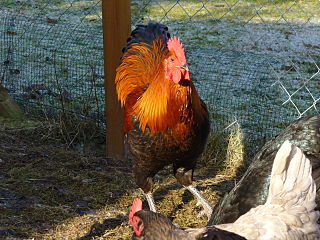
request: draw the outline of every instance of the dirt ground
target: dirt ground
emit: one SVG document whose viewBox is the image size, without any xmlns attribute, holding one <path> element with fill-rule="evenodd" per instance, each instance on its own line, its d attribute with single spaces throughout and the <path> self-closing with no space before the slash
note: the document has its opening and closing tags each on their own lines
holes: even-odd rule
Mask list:
<svg viewBox="0 0 320 240">
<path fill-rule="evenodd" d="M 128 211 L 133 199 L 137 197 L 143 197 L 142 193 L 136 186 L 131 175 L 131 162 L 127 159 L 112 159 L 104 157 L 104 149 L 94 148 L 84 153 L 68 148 L 58 135 L 51 134 L 53 127 L 49 123 L 36 121 L 12 122 L 0 120 L 0 239 L 131 239 L 132 230 L 128 223 Z M 195 217 L 201 209 L 195 206 L 196 202 L 191 195 L 181 187 L 171 175 L 171 169 L 169 167 L 156 176 L 155 197 L 160 213 L 169 217 L 176 223 L 184 227 L 204 226 L 208 220 L 204 217 Z M 213 156 L 213 151 L 207 151 L 200 161 L 199 167 L 195 175 L 195 179 L 202 193 L 213 203 L 233 186 L 235 171 L 228 165 L 237 163 L 220 163 L 214 160 L 217 156 Z M 210 141 L 207 149 L 212 149 L 216 143 Z M 204 163 L 204 157 L 212 159 Z"/>
</svg>

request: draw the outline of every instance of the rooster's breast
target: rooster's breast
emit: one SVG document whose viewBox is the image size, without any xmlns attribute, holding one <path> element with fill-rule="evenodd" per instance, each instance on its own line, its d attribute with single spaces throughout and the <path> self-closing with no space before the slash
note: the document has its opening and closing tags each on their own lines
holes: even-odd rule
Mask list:
<svg viewBox="0 0 320 240">
<path fill-rule="evenodd" d="M 167 130 L 163 132 L 158 132 L 153 135 L 147 127 L 144 132 L 140 129 L 138 120 L 133 122 L 133 128 L 128 133 L 128 144 L 131 157 L 136 163 L 159 169 L 167 165 L 174 163 L 185 163 L 187 166 L 194 165 L 198 156 L 203 152 L 208 136 L 210 124 L 208 119 L 205 119 L 202 124 L 188 123 L 177 124 L 175 128 Z"/>
</svg>

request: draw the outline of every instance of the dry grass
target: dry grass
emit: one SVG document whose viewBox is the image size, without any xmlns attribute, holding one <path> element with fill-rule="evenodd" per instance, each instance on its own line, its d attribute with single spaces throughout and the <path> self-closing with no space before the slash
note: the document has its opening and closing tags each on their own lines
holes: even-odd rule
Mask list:
<svg viewBox="0 0 320 240">
<path fill-rule="evenodd" d="M 225 163 L 226 170 L 228 171 L 231 176 L 236 176 L 237 172 L 244 163 L 244 150 L 243 137 L 243 133 L 239 125 L 237 125 L 230 131 L 229 135 L 229 139 L 228 143 L 227 152 Z"/>
<path fill-rule="evenodd" d="M 211 175 L 211 176 L 216 175 L 229 176 L 233 178 L 240 174 L 237 170 L 243 170 L 240 168 L 244 165 L 245 151 L 244 136 L 241 127 L 237 124 L 236 124 L 226 129 L 221 132 L 216 132 L 212 131 L 210 134 L 207 147 L 200 160 L 200 164 L 204 165 L 202 170 Z"/>
<path fill-rule="evenodd" d="M 0 220 L 1 224 L 0 239 L 26 239 L 30 238 L 39 239 L 131 239 L 132 230 L 128 223 L 127 214 L 133 199 L 137 197 L 142 197 L 142 192 L 135 187 L 131 172 L 131 162 L 125 159 L 107 159 L 97 153 L 83 154 L 70 149 L 66 150 L 66 144 L 54 138 L 48 138 L 48 125 L 38 122 L 29 121 L 22 123 L 9 123 L 2 120 L 0 124 Z M 208 147 L 201 159 L 195 174 L 195 181 L 201 191 L 209 200 L 213 204 L 225 193 L 233 187 L 238 168 L 243 160 L 243 138 L 241 129 L 237 127 L 221 133 L 212 133 L 209 138 Z M 177 224 L 184 227 L 194 227 L 206 225 L 207 221 L 206 217 L 197 218 L 195 217 L 201 209 L 195 206 L 196 202 L 189 192 L 180 186 L 172 176 L 170 166 L 159 173 L 156 177 L 155 197 L 160 213 L 169 217 Z"/>
</svg>

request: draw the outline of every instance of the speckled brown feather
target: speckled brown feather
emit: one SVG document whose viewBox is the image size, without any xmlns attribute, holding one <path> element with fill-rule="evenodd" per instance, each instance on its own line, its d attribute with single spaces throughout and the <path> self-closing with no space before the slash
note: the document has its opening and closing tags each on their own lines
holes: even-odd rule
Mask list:
<svg viewBox="0 0 320 240">
<path fill-rule="evenodd" d="M 152 187 L 152 177 L 165 166 L 170 164 L 174 164 L 174 171 L 181 167 L 184 168 L 185 172 L 189 171 L 193 172 L 198 156 L 203 152 L 209 131 L 209 121 L 208 118 L 199 125 L 189 121 L 189 124 L 181 123 L 177 124 L 175 128 L 162 132 L 151 134 L 150 130 L 147 128 L 144 132 L 140 129 L 138 121 L 133 120 L 134 125 L 132 130 L 128 134 L 128 143 L 130 150 L 131 156 L 134 162 L 134 175 L 137 185 L 146 192 L 150 192 Z M 191 184 L 192 175 L 190 178 L 180 183 L 186 186 Z M 206 111 L 205 105 L 203 105 L 203 111 Z"/>
</svg>

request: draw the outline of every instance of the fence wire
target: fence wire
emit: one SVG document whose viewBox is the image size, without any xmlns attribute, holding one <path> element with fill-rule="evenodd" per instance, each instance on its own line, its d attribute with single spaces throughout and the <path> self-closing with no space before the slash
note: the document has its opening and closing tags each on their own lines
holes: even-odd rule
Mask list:
<svg viewBox="0 0 320 240">
<path fill-rule="evenodd" d="M 50 113 L 57 114 L 62 111 L 75 113 L 81 117 L 89 117 L 97 120 L 101 123 L 104 117 L 103 56 L 101 17 L 101 1 L 59 1 L 7 1 L 0 3 L 0 15 L 1 75 L 0 81 L 21 104 L 29 111 L 35 113 L 35 110 L 40 110 L 46 114 Z"/>
<path fill-rule="evenodd" d="M 183 0 L 132 0 L 132 26 L 151 21 L 159 21 L 168 25 L 171 34 L 179 36 L 185 46 L 193 77 L 201 96 L 208 104 L 215 129 L 227 129 L 236 122 L 244 131 L 248 143 L 252 148 L 261 146 L 265 140 L 279 132 L 285 125 L 302 116 L 312 114 L 319 114 L 320 98 L 320 41 L 320 2 L 316 0 L 305 1 L 295 0 Z M 64 109 L 86 117 L 104 121 L 104 104 L 101 11 L 101 0 L 18 1 L 10 0 L 0 3 L 1 83 L 10 90 L 11 94 L 28 108 L 32 109 L 36 106 L 44 109 Z"/>
</svg>

